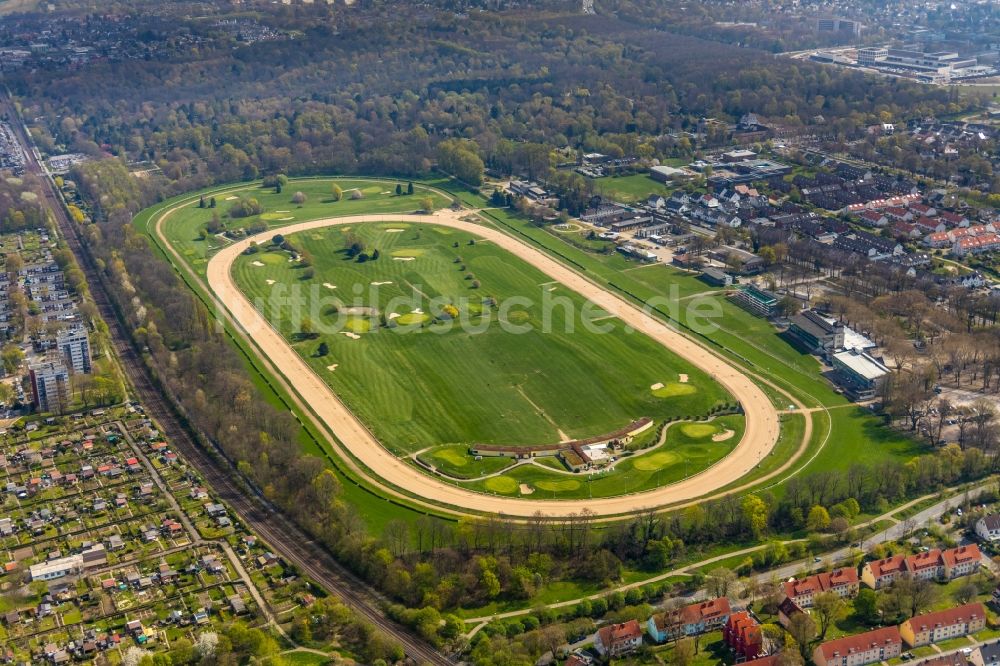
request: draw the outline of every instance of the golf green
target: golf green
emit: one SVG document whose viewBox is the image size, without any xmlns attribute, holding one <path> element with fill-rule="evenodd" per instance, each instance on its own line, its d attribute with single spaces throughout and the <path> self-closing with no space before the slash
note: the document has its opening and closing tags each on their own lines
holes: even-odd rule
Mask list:
<svg viewBox="0 0 1000 666">
<path fill-rule="evenodd" d="M 503 494 L 509 494 L 517 491 L 519 485 L 516 479 L 504 475 L 487 478 L 484 485 L 488 490 Z"/>
<path fill-rule="evenodd" d="M 701 439 L 715 434 L 720 431 L 719 427 L 715 424 L 693 423 L 680 425 L 682 434 L 692 439 Z"/>
<path fill-rule="evenodd" d="M 659 398 L 670 398 L 694 394 L 697 393 L 697 388 L 689 383 L 671 382 L 652 390 L 653 395 Z"/>
<path fill-rule="evenodd" d="M 680 456 L 676 453 L 669 451 L 660 451 L 639 456 L 634 459 L 633 466 L 636 470 L 647 471 L 653 471 L 658 470 L 675 463 L 680 460 Z"/>
</svg>

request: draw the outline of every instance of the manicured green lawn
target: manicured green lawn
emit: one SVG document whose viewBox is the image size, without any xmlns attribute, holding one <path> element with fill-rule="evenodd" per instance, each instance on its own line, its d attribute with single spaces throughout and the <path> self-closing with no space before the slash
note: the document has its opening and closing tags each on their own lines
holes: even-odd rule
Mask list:
<svg viewBox="0 0 1000 666">
<path fill-rule="evenodd" d="M 754 316 L 729 301 L 718 291 L 694 298 L 688 296 L 712 291 L 710 287 L 691 274 L 670 267 L 623 270 L 640 266 L 618 254 L 608 255 L 586 252 L 559 239 L 557 234 L 534 226 L 510 211 L 493 210 L 483 213 L 488 219 L 570 263 L 593 279 L 645 304 L 656 314 L 686 329 L 694 335 L 741 362 L 751 370 L 764 375 L 794 393 L 808 406 L 846 404 L 846 398 L 837 394 L 819 374 L 820 367 L 815 358 L 799 351 L 787 343 L 768 321 Z"/>
<path fill-rule="evenodd" d="M 313 179 L 291 181 L 279 195 L 273 188 L 264 188 L 256 184 L 228 190 L 216 195 L 216 208 L 198 208 L 198 198 L 193 198 L 192 203 L 171 213 L 163 225 L 164 232 L 172 246 L 203 276 L 208 256 L 230 241 L 210 234 L 203 240 L 200 235 L 216 213 L 228 230 L 239 230 L 262 222 L 270 228 L 276 228 L 297 222 L 328 217 L 338 217 L 360 214 L 378 214 L 398 212 L 413 212 L 421 207 L 421 200 L 428 196 L 433 199 L 436 207 L 444 207 L 449 203 L 444 196 L 418 186 L 413 195 L 395 196 L 396 181 L 357 179 Z M 228 212 L 239 198 L 256 198 L 265 207 L 262 215 L 236 219 L 229 217 Z M 334 201 L 331 194 L 334 181 L 345 191 L 340 201 Z M 292 196 L 301 191 L 307 198 L 303 204 L 292 203 Z M 350 199 L 353 191 L 362 191 L 362 199 Z"/>
<path fill-rule="evenodd" d="M 869 466 L 880 460 L 893 459 L 905 461 L 928 452 L 928 446 L 885 427 L 881 418 L 862 407 L 848 405 L 841 408 L 834 408 L 829 411 L 833 434 L 829 443 L 807 467 L 807 472 L 834 469 L 844 470 L 862 460 Z"/>
<path fill-rule="evenodd" d="M 433 225 L 384 223 L 330 228 L 294 234 L 288 240 L 314 257 L 312 279 L 286 252 L 272 248 L 236 259 L 232 272 L 239 285 L 300 354 L 392 451 L 408 452 L 439 444 L 539 444 L 612 432 L 643 416 L 659 419 L 702 415 L 731 398 L 704 373 L 641 334 L 632 332 L 615 319 L 600 322 L 606 333 L 585 325 L 584 299 L 497 247 L 485 242 L 470 243 L 476 235 Z M 348 257 L 343 249 L 354 237 L 380 252 L 379 260 L 360 263 Z M 682 373 L 690 377 L 682 392 L 657 396 L 652 386 L 678 384 Z M 301 341 L 299 331 L 303 317 L 308 315 L 318 336 Z M 406 314 L 429 315 L 430 322 L 392 327 Z M 440 319 L 447 303 L 458 308 L 458 321 Z M 364 317 L 353 308 L 377 308 L 378 315 Z M 330 350 L 325 356 L 317 356 L 321 342 Z"/>
<path fill-rule="evenodd" d="M 499 476 L 466 484 L 476 489 L 501 495 L 526 496 L 545 499 L 565 499 L 587 497 L 608 497 L 646 490 L 677 481 L 708 467 L 730 453 L 742 436 L 745 419 L 740 415 L 722 416 L 708 423 L 675 423 L 669 426 L 664 444 L 621 459 L 612 470 L 591 473 L 583 472 L 572 474 L 550 470 L 536 465 L 520 465 Z M 522 492 L 522 484 L 529 492 Z"/>
<path fill-rule="evenodd" d="M 470 454 L 467 446 L 460 445 L 438 447 L 422 453 L 418 456 L 420 460 L 434 467 L 441 472 L 456 478 L 473 478 L 497 472 L 513 464 L 513 460 L 505 457 L 483 457 L 478 461 Z"/>
<path fill-rule="evenodd" d="M 658 194 L 662 196 L 668 196 L 672 190 L 661 183 L 652 179 L 648 174 L 637 174 L 633 175 L 617 177 L 611 176 L 593 179 L 593 183 L 595 192 L 607 198 L 626 203 L 638 202 L 646 199 L 652 194 Z"/>
</svg>

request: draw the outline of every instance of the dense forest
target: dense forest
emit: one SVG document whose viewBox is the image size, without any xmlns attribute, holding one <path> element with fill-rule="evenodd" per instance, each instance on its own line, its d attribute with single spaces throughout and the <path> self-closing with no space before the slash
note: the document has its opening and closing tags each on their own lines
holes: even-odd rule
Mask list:
<svg viewBox="0 0 1000 666">
<path fill-rule="evenodd" d="M 416 177 L 431 170 L 437 142 L 453 136 L 475 140 L 481 160 L 502 174 L 531 169 L 516 159 L 517 145 L 525 143 L 570 151 L 594 151 L 656 159 L 691 154 L 696 147 L 689 133 L 705 115 L 732 122 L 751 111 L 787 132 L 806 131 L 813 118 L 824 116 L 824 132 L 844 139 L 856 136 L 870 123 L 961 111 L 970 105 L 950 91 L 773 57 L 766 53 L 672 32 L 670 4 L 646 0 L 618 0 L 604 4 L 610 13 L 589 16 L 551 11 L 459 14 L 392 1 L 349 10 L 317 4 L 285 8 L 265 18 L 290 33 L 290 38 L 234 47 L 231 41 L 208 39 L 191 52 L 167 60 L 96 61 L 74 70 L 57 67 L 18 71 L 7 77 L 30 117 L 37 119 L 36 139 L 47 149 L 63 148 L 158 165 L 174 192 L 271 173 L 377 173 Z M 177 31 L 205 31 L 197 20 L 178 18 Z"/>
</svg>

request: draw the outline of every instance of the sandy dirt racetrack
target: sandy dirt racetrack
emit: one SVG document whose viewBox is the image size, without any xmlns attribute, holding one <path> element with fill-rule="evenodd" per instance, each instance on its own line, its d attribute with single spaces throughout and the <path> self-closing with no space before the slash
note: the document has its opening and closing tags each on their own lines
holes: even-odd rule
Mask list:
<svg viewBox="0 0 1000 666">
<path fill-rule="evenodd" d="M 230 316 L 253 340 L 255 344 L 351 454 L 384 482 L 413 495 L 467 510 L 526 517 L 538 512 L 550 517 L 564 517 L 588 509 L 598 516 L 619 515 L 692 500 L 734 483 L 751 471 L 774 446 L 779 434 L 779 414 L 765 394 L 752 380 L 721 357 L 614 294 L 608 292 L 546 254 L 498 230 L 459 220 L 470 212 L 441 211 L 433 215 L 396 214 L 334 218 L 292 224 L 280 229 L 284 235 L 343 224 L 400 222 L 441 225 L 473 232 L 505 249 L 648 336 L 709 374 L 729 391 L 743 406 L 746 418 L 745 434 L 732 453 L 711 467 L 680 482 L 640 493 L 596 500 L 549 500 L 491 496 L 450 485 L 414 468 L 385 449 L 324 382 L 251 304 L 231 277 L 232 262 L 254 241 L 265 242 L 273 231 L 246 238 L 220 250 L 208 263 L 206 283 L 218 302 L 224 303 Z"/>
</svg>

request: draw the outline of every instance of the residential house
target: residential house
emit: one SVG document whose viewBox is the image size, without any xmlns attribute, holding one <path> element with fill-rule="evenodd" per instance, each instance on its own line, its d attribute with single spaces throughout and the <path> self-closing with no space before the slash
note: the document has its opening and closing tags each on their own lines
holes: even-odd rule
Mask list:
<svg viewBox="0 0 1000 666">
<path fill-rule="evenodd" d="M 969 254 L 976 254 L 984 252 L 989 252 L 1000 248 L 1000 234 L 994 233 L 985 233 L 979 235 L 960 238 L 954 242 L 952 249 L 952 253 L 960 257 Z"/>
<path fill-rule="evenodd" d="M 760 624 L 746 611 L 740 611 L 730 615 L 723 630 L 723 638 L 727 646 L 734 652 L 737 663 L 753 660 L 765 655 L 762 630 Z"/>
<path fill-rule="evenodd" d="M 915 578 L 930 580 L 950 580 L 975 573 L 981 565 L 981 553 L 977 545 L 971 544 L 945 550 L 933 549 L 929 551 L 910 556 L 906 560 L 907 571 Z"/>
<path fill-rule="evenodd" d="M 884 214 L 880 212 L 872 210 L 866 210 L 859 215 L 859 222 L 867 226 L 878 227 L 883 227 L 889 224 L 889 218 Z"/>
<path fill-rule="evenodd" d="M 982 517 L 975 523 L 975 531 L 978 537 L 984 541 L 991 542 L 1000 541 L 1000 514 L 994 513 Z"/>
<path fill-rule="evenodd" d="M 633 651 L 639 648 L 642 642 L 642 629 L 637 620 L 631 620 L 625 623 L 608 625 L 599 629 L 595 637 L 594 647 L 601 656 L 615 658 Z"/>
<path fill-rule="evenodd" d="M 898 627 L 887 627 L 864 633 L 845 637 L 825 642 L 816 647 L 813 654 L 813 660 L 816 666 L 859 666 L 886 661 L 900 655 L 902 651 L 902 640 Z"/>
<path fill-rule="evenodd" d="M 939 217 L 950 227 L 967 227 L 970 223 L 969 219 L 965 216 L 961 214 L 947 211 L 939 212 Z"/>
<path fill-rule="evenodd" d="M 977 632 L 985 628 L 987 619 L 985 607 L 980 603 L 969 603 L 962 606 L 915 616 L 903 622 L 899 628 L 902 639 L 911 647 L 917 647 Z"/>
<path fill-rule="evenodd" d="M 800 609 L 807 609 L 813 606 L 815 596 L 821 593 L 830 592 L 842 598 L 852 598 L 857 595 L 860 585 L 858 574 L 856 569 L 852 567 L 846 567 L 827 572 L 822 572 L 800 580 L 790 580 L 784 584 L 784 593 L 787 598 L 791 598 Z"/>
<path fill-rule="evenodd" d="M 792 619 L 795 615 L 806 612 L 796 604 L 792 598 L 786 596 L 783 601 L 778 604 L 778 616 L 779 624 L 787 629 L 790 625 Z"/>
<path fill-rule="evenodd" d="M 976 573 L 980 568 L 982 561 L 982 554 L 977 545 L 971 544 L 942 551 L 943 569 L 943 578 L 951 580 Z"/>
<path fill-rule="evenodd" d="M 1000 641 L 996 641 L 988 644 L 981 645 L 972 652 L 969 661 L 975 666 L 1000 666 Z"/>
<path fill-rule="evenodd" d="M 886 588 L 906 572 L 906 557 L 902 555 L 896 555 L 886 558 L 866 563 L 862 569 L 861 580 L 870 588 L 877 590 Z"/>
<path fill-rule="evenodd" d="M 729 601 L 725 596 L 715 599 L 691 604 L 685 607 L 650 617 L 647 623 L 650 635 L 656 642 L 661 643 L 669 639 L 696 635 L 722 628 L 727 621 L 731 612 Z"/>
</svg>

